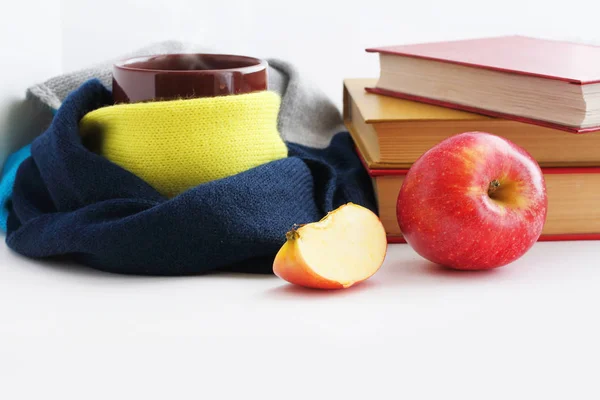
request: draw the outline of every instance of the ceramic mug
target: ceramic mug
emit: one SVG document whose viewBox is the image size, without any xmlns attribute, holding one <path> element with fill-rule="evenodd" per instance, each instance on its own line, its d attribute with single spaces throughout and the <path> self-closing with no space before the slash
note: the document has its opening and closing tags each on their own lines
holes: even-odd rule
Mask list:
<svg viewBox="0 0 600 400">
<path fill-rule="evenodd" d="M 268 84 L 268 63 L 264 60 L 247 56 L 218 54 L 166 54 L 137 57 L 115 63 L 113 67 L 113 97 L 115 104 L 168 100 L 187 98 L 210 97 L 253 92 L 267 90 Z"/>
</svg>

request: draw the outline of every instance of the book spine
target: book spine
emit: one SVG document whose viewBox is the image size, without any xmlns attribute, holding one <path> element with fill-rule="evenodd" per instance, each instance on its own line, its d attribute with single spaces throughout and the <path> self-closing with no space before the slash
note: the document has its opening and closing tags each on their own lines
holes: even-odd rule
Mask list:
<svg viewBox="0 0 600 400">
<path fill-rule="evenodd" d="M 568 241 L 581 241 L 596 240 L 600 240 L 600 233 L 582 233 L 578 234 L 555 234 L 541 235 L 538 240 L 538 242 Z M 388 235 L 387 240 L 389 244 L 393 244 L 402 243 L 407 244 L 406 240 L 401 236 L 393 235 Z"/>
</svg>

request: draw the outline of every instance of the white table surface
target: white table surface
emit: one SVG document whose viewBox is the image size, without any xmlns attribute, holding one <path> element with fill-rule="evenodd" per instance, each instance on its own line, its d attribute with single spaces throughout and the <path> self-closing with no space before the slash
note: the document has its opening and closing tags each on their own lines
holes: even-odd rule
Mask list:
<svg viewBox="0 0 600 400">
<path fill-rule="evenodd" d="M 480 399 L 597 399 L 600 394 L 600 243 L 591 242 L 538 243 L 518 262 L 490 272 L 471 273 L 446 271 L 421 259 L 407 244 L 390 245 L 384 266 L 368 282 L 347 290 L 332 292 L 309 291 L 291 286 L 274 276 L 221 275 L 175 278 L 130 277 L 101 273 L 85 267 L 33 261 L 13 253 L 3 242 L 0 246 L 0 399 L 138 399 L 224 398 L 243 399 L 254 393 L 259 398 L 341 398 L 347 394 L 365 399 L 467 398 Z"/>
</svg>

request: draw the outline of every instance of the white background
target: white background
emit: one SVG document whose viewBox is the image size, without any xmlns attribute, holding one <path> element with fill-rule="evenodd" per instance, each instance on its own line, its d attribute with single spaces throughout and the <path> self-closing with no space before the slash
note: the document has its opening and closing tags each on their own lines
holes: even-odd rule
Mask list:
<svg viewBox="0 0 600 400">
<path fill-rule="evenodd" d="M 221 276 L 166 279 L 137 278 L 108 275 L 75 266 L 52 266 L 24 259 L 0 245 L 0 398 L 118 399 L 123 398 L 245 398 L 250 394 L 285 399 L 357 396 L 361 398 L 584 399 L 598 398 L 600 266 L 596 242 L 537 244 L 525 257 L 509 267 L 486 274 L 454 274 L 433 268 L 405 245 L 392 246 L 382 270 L 364 286 L 332 295 L 294 290 L 274 277 Z M 363 51 L 368 46 L 516 33 L 600 44 L 596 1 L 383 1 L 379 0 L 343 1 L 153 1 L 109 0 L 88 2 L 79 0 L 0 1 L 0 154 L 3 158 L 21 140 L 11 136 L 10 114 L 28 86 L 62 72 L 77 69 L 158 41 L 177 39 L 206 45 L 219 51 L 289 59 L 341 105 L 341 83 L 345 77 L 374 77 L 377 73 L 377 59 Z"/>
</svg>

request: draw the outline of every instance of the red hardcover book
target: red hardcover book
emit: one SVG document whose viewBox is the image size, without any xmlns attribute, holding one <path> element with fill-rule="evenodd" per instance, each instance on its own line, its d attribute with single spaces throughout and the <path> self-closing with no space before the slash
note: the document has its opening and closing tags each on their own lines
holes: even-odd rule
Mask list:
<svg viewBox="0 0 600 400">
<path fill-rule="evenodd" d="M 580 168 L 542 168 L 547 187 L 548 199 L 548 212 L 546 222 L 539 240 L 541 241 L 600 240 L 600 167 L 582 167 Z M 409 169 L 370 169 L 358 149 L 355 150 L 372 179 L 377 199 L 379 217 L 386 231 L 389 243 L 406 243 L 397 222 L 396 211 L 397 198 L 405 175 Z"/>
<path fill-rule="evenodd" d="M 394 96 L 492 116 L 550 127 L 576 133 L 600 131 L 600 46 L 519 36 L 497 37 L 367 48 L 366 52 L 379 53 L 381 70 L 377 85 L 366 90 L 384 95 Z"/>
</svg>

